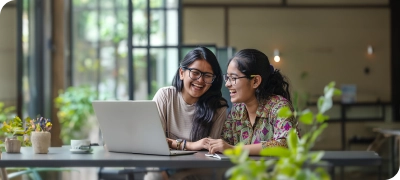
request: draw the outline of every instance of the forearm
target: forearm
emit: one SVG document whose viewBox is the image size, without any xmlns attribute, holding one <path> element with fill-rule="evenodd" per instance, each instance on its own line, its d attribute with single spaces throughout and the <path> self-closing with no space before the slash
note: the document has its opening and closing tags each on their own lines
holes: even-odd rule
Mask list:
<svg viewBox="0 0 400 180">
<path fill-rule="evenodd" d="M 201 141 L 197 141 L 195 142 L 186 142 L 186 144 L 185 149 L 191 151 L 197 151 L 205 149 L 208 149 L 206 148 L 205 148 Z"/>
<path fill-rule="evenodd" d="M 194 146 L 194 142 L 186 142 L 186 144 L 185 149 L 190 151 L 194 151 L 199 150 L 201 149 L 195 149 Z"/>
<path fill-rule="evenodd" d="M 262 150 L 262 146 L 259 142 L 259 144 L 256 144 L 244 145 L 243 148 L 249 150 L 249 155 L 259 155 L 261 150 Z"/>
</svg>

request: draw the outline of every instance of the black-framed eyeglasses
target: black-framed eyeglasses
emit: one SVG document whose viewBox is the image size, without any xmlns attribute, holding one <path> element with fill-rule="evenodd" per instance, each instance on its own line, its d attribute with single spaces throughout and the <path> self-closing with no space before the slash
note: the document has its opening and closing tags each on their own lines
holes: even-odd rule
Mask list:
<svg viewBox="0 0 400 180">
<path fill-rule="evenodd" d="M 199 78 L 203 77 L 203 81 L 208 84 L 212 84 L 213 80 L 214 81 L 216 77 L 217 76 L 211 73 L 203 72 L 197 69 L 194 68 L 180 67 L 184 70 L 189 70 L 189 77 L 194 80 L 198 80 Z"/>
<path fill-rule="evenodd" d="M 231 77 L 226 74 L 225 75 L 224 73 L 223 78 L 225 81 L 226 82 L 229 80 L 232 85 L 236 85 L 236 80 L 242 78 L 252 78 L 256 76 L 257 75 L 253 75 L 247 76 L 248 75 L 237 77 Z"/>
</svg>

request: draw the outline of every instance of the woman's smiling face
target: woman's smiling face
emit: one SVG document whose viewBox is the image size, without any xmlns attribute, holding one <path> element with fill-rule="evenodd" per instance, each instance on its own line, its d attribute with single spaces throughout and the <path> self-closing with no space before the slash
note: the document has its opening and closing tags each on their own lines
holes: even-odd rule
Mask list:
<svg viewBox="0 0 400 180">
<path fill-rule="evenodd" d="M 229 80 L 225 82 L 225 86 L 229 89 L 231 100 L 232 103 L 245 103 L 253 100 L 256 98 L 255 93 L 255 88 L 253 88 L 252 79 L 244 78 L 240 78 L 238 77 L 243 77 L 246 75 L 238 70 L 237 61 L 238 60 L 234 59 L 229 63 L 227 70 L 227 76 L 232 80 Z"/>
<path fill-rule="evenodd" d="M 200 96 L 201 96 L 208 91 L 207 90 L 211 87 L 211 84 L 208 84 L 204 82 L 203 74 L 199 79 L 196 80 L 192 79 L 189 74 L 191 70 L 180 68 L 180 79 L 184 81 L 183 82 L 184 86 L 182 90 L 182 95 L 186 103 L 191 104 L 193 104 L 197 102 Z M 196 60 L 186 68 L 195 69 L 202 72 L 203 73 L 209 73 L 214 74 L 214 73 L 211 66 L 206 60 L 199 59 L 197 60 Z"/>
</svg>

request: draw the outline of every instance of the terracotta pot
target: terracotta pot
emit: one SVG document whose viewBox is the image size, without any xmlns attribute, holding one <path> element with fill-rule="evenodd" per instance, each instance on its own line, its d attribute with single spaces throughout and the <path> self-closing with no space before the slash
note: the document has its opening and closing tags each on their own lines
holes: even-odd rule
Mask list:
<svg viewBox="0 0 400 180">
<path fill-rule="evenodd" d="M 4 144 L 5 144 L 5 148 L 7 153 L 20 153 L 21 145 L 21 141 L 20 141 L 14 137 L 12 138 L 6 138 Z"/>
<path fill-rule="evenodd" d="M 48 148 L 50 147 L 51 139 L 51 134 L 48 132 L 32 132 L 31 135 L 31 141 L 34 152 L 34 153 L 39 154 L 47 154 L 48 152 Z"/>
</svg>

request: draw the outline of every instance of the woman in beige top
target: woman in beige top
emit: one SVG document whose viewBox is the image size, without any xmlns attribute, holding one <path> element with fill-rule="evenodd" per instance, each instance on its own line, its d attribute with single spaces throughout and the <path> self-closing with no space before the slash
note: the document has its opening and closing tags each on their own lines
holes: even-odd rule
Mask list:
<svg viewBox="0 0 400 180">
<path fill-rule="evenodd" d="M 216 138 L 220 137 L 222 128 L 226 118 L 227 106 L 227 102 L 222 96 L 221 89 L 223 81 L 221 69 L 216 57 L 210 50 L 204 47 L 198 47 L 188 53 L 181 62 L 172 83 L 172 86 L 159 89 L 153 99 L 157 104 L 162 121 L 163 126 L 170 148 L 175 149 L 196 150 L 207 149 L 208 145 L 206 137 Z"/>
</svg>

